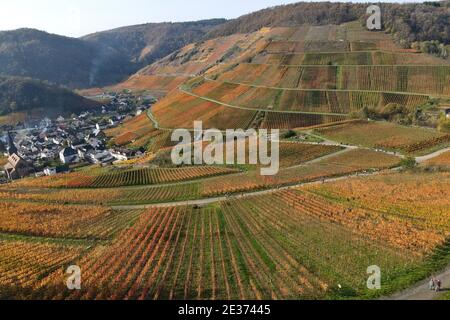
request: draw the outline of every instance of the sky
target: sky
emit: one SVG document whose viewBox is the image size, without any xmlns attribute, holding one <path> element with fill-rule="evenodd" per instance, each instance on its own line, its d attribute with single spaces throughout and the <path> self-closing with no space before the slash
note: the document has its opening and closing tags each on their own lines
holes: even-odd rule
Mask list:
<svg viewBox="0 0 450 320">
<path fill-rule="evenodd" d="M 223 1 L 213 0 L 37 0 L 2 0 L 0 7 L 0 30 L 10 30 L 27 27 L 67 36 L 78 37 L 94 32 L 107 30 L 123 26 L 154 22 L 170 22 L 190 21 L 214 18 L 225 18 L 230 19 L 271 6 L 298 2 L 299 0 L 228 0 Z M 360 0 L 357 2 L 370 2 L 367 0 Z M 415 0 L 411 0 L 407 2 L 421 2 Z"/>
</svg>

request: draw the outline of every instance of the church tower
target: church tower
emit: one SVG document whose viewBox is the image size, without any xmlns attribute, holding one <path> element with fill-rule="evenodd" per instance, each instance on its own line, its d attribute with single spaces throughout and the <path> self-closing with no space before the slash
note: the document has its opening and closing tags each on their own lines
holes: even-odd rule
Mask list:
<svg viewBox="0 0 450 320">
<path fill-rule="evenodd" d="M 8 153 L 10 156 L 18 153 L 18 151 L 14 143 L 13 136 L 12 138 L 11 132 L 8 132 Z"/>
</svg>

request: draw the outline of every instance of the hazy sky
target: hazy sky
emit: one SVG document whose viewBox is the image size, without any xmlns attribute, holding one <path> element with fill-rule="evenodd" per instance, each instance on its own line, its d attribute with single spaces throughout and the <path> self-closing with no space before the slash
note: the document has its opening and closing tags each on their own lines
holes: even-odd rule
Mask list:
<svg viewBox="0 0 450 320">
<path fill-rule="evenodd" d="M 151 22 L 174 21 L 172 22 L 199 20 L 213 18 L 235 18 L 241 15 L 271 6 L 298 2 L 299 0 L 231 0 L 220 1 L 216 0 L 2 0 L 0 7 L 0 30 L 10 30 L 25 27 L 38 29 L 53 33 L 70 36 L 81 36 L 93 32 L 106 30 L 122 26 Z M 359 0 L 359 2 L 368 2 L 368 0 Z"/>
</svg>

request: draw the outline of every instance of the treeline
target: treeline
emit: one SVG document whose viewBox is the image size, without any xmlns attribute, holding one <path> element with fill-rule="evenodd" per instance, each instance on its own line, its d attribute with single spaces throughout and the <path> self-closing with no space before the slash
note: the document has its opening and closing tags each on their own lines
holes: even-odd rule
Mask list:
<svg viewBox="0 0 450 320">
<path fill-rule="evenodd" d="M 397 43 L 406 48 L 413 48 L 445 58 L 449 55 L 445 46 L 450 44 L 450 1 L 402 4 L 394 3 L 381 3 L 383 28 L 388 33 L 392 34 Z M 263 27 L 282 27 L 297 26 L 306 24 L 315 25 L 340 24 L 351 21 L 358 20 L 365 24 L 367 17 L 366 11 L 369 4 L 323 2 L 317 3 L 307 3 L 301 2 L 299 3 L 265 9 L 230 21 L 213 29 L 207 36 L 211 37 L 224 36 L 236 33 L 246 33 L 256 31 Z"/>
<path fill-rule="evenodd" d="M 44 110 L 46 115 L 51 116 L 56 116 L 60 114 L 67 114 L 81 112 L 88 109 L 98 107 L 98 103 L 80 96 L 69 90 L 44 82 L 27 78 L 9 77 L 0 76 L 0 116 L 10 113 L 17 112 L 24 112 L 34 110 Z"/>
<path fill-rule="evenodd" d="M 211 38 L 239 33 L 247 33 L 256 31 L 264 27 L 292 27 L 306 24 L 315 25 L 340 24 L 352 21 L 357 20 L 365 14 L 368 5 L 359 4 L 322 2 L 318 3 L 310 2 L 305 3 L 301 2 L 300 3 L 278 6 L 266 9 L 249 14 L 227 22 L 213 29 L 208 35 Z"/>
<path fill-rule="evenodd" d="M 441 2 L 429 2 L 421 4 L 390 4 L 382 5 L 382 15 L 384 27 L 387 32 L 393 35 L 398 44 L 406 48 L 412 48 L 444 58 L 448 57 L 446 45 L 450 44 L 450 1 L 443 1 Z"/>
</svg>

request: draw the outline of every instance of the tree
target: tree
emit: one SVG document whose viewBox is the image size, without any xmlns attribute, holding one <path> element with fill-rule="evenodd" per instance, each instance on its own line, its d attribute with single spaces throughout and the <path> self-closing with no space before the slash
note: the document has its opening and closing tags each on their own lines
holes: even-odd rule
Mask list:
<svg viewBox="0 0 450 320">
<path fill-rule="evenodd" d="M 411 157 L 407 157 L 407 158 L 401 160 L 401 165 L 403 168 L 404 169 L 409 170 L 413 169 L 417 167 L 417 163 L 415 158 Z"/>
</svg>

